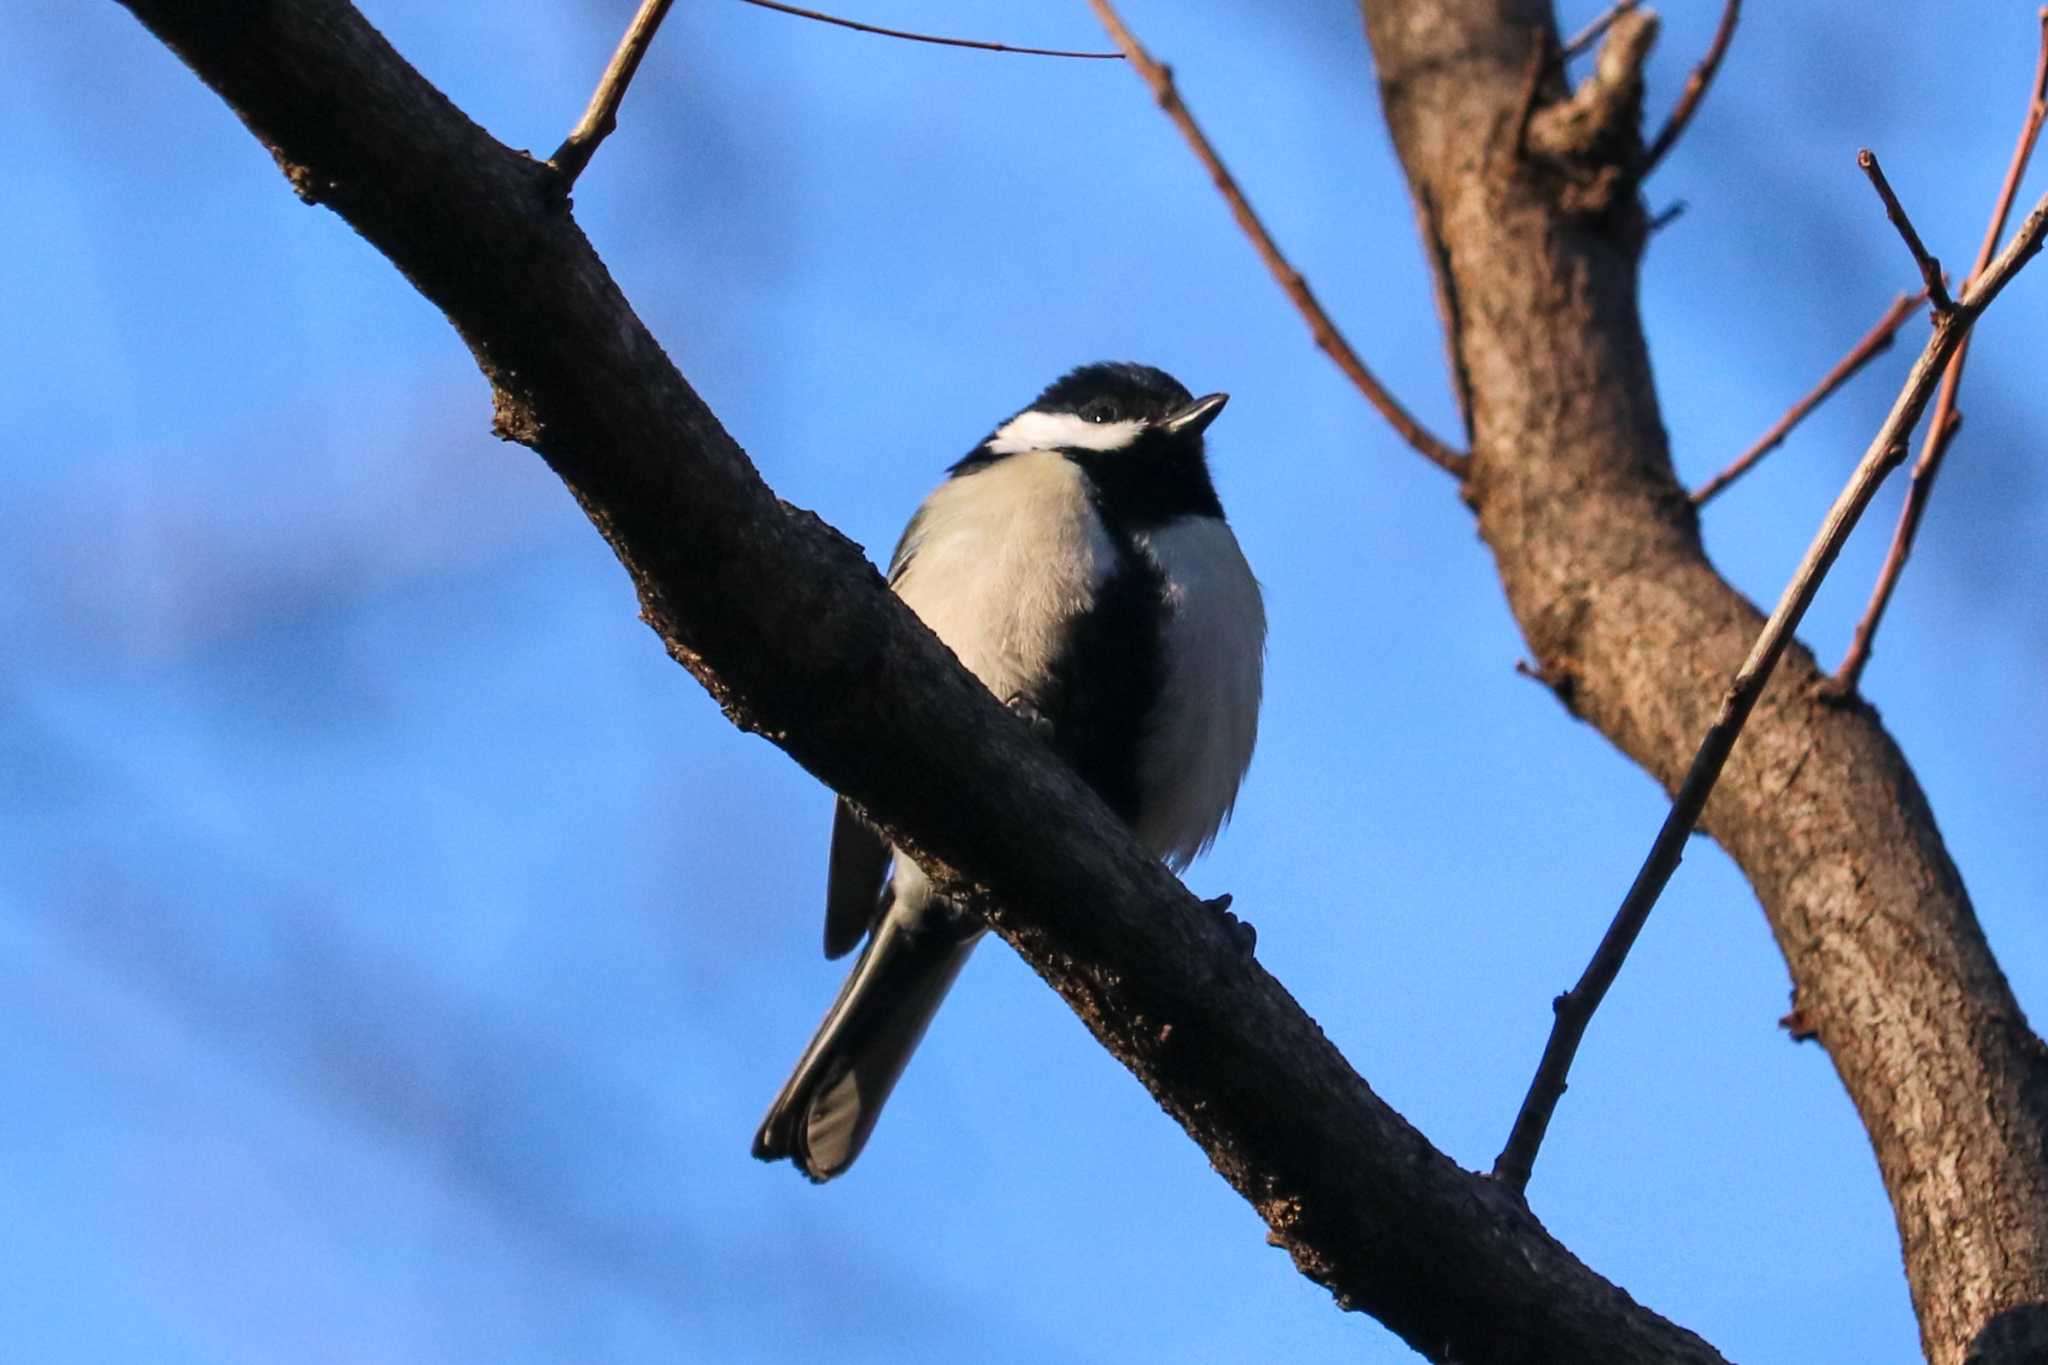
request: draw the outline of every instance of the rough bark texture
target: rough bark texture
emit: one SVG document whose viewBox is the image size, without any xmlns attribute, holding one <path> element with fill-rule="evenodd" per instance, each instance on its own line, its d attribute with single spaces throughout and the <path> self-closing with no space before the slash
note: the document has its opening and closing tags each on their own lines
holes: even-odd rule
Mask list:
<svg viewBox="0 0 2048 1365">
<path fill-rule="evenodd" d="M 1364 0 L 1383 100 L 1435 265 L 1474 450 L 1468 494 L 1527 642 L 1561 700 L 1671 789 L 1679 782 L 1724 688 L 1759 631 L 1761 615 L 1716 573 L 1703 554 L 1694 511 L 1671 471 L 1636 300 L 1644 222 L 1624 147 L 1558 163 L 1516 152 L 1535 49 L 1555 40 L 1548 0 Z M 1789 650 L 1706 810 L 1704 825 L 1748 875 L 1790 968 L 1799 1018 L 1827 1050 L 1868 1131 L 1894 1208 L 1927 1357 L 1933 1362 L 2048 1359 L 2048 1056 L 2009 992 L 1912 772 L 1869 705 L 1828 700 L 1811 654 Z M 1539 86 L 1539 109 L 1563 94 L 1548 81 Z"/>
</svg>

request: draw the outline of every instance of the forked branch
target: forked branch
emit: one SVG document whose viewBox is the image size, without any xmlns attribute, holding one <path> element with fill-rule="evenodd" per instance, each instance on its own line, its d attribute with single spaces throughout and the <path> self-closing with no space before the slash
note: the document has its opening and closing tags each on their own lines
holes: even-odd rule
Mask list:
<svg viewBox="0 0 2048 1365">
<path fill-rule="evenodd" d="M 1912 472 L 1898 523 L 1871 596 L 1853 632 L 1851 643 L 1833 677 L 1833 686 L 1841 695 L 1855 691 L 1870 657 L 1875 635 L 1908 558 L 1943 461 L 1962 420 L 1956 404 L 1969 350 L 1967 338 L 1949 363 L 1919 457 Z M 2028 107 L 1987 229 L 1972 268 L 1973 277 L 1985 271 L 2009 216 L 2020 183 L 2048 116 L 2048 6 L 2039 10 L 2040 40 Z"/>
<path fill-rule="evenodd" d="M 1818 382 L 1743 453 L 1694 491 L 1690 497 L 1696 507 L 1704 504 L 1751 469 L 1789 436 L 1792 430 L 1875 357 L 1890 350 L 1898 330 L 1927 296 L 1924 290 L 1919 295 L 1899 295 L 1875 325 Z"/>
<path fill-rule="evenodd" d="M 1493 1176 L 1519 1193 L 1524 1191 L 1583 1033 L 1682 857 L 1685 845 L 1748 718 L 1822 580 L 1884 477 L 1904 459 L 1909 439 L 1943 371 L 1959 351 L 1976 319 L 2024 264 L 2039 251 L 2048 232 L 2048 195 L 2043 196 L 2016 236 L 1984 273 L 1972 279 L 1948 311 L 1937 314 L 1934 330 L 1881 427 L 1824 520 L 1806 554 L 1725 695 L 1716 718 L 1701 743 L 1646 860 L 1578 983 L 1554 1002 L 1554 1022 L 1543 1056 L 1507 1141 L 1494 1166 Z"/>
</svg>

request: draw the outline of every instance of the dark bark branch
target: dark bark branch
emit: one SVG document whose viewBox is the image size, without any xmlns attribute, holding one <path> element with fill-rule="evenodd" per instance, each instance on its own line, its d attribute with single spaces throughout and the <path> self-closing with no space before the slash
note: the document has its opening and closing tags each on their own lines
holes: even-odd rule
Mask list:
<svg viewBox="0 0 2048 1365">
<path fill-rule="evenodd" d="M 1700 544 L 1697 514 L 1672 472 L 1636 299 L 1643 210 L 1633 199 L 1594 214 L 1574 211 L 1550 168 L 1474 151 L 1511 145 L 1531 47 L 1555 40 L 1548 0 L 1362 0 L 1384 104 L 1424 225 L 1452 329 L 1453 366 L 1467 381 L 1474 467 L 1466 489 L 1537 667 L 1568 707 L 1674 789 L 1762 619 L 1713 569 Z M 1869 707 L 1825 697 L 1812 655 L 1795 641 L 1757 707 L 1701 822 L 1750 878 L 1789 967 L 1798 1015 L 1827 1051 L 1870 1137 L 1899 1227 L 1905 1264 L 1929 1358 L 1954 1365 L 1990 1326 L 2031 1319 L 2048 1300 L 2048 1058 L 2010 993 L 1911 770 Z M 1986 1335 L 1984 1360 L 2024 1360 Z"/>
<path fill-rule="evenodd" d="M 126 0 L 127 6 L 225 98 L 305 196 L 333 207 L 450 317 L 492 386 L 499 432 L 534 447 L 563 479 L 633 578 L 647 622 L 740 727 L 762 734 L 875 816 L 950 885 L 984 905 L 1001 931 L 1201 1145 L 1303 1269 L 1350 1307 L 1370 1311 L 1431 1359 L 1488 1362 L 1718 1360 L 1701 1340 L 1648 1312 L 1579 1263 L 1504 1189 L 1451 1163 L 1373 1094 L 1281 986 L 1245 958 L 1221 925 L 912 618 L 857 548 L 811 514 L 780 502 L 640 323 L 574 223 L 552 169 L 499 145 L 425 82 L 343 0 Z"/>
</svg>

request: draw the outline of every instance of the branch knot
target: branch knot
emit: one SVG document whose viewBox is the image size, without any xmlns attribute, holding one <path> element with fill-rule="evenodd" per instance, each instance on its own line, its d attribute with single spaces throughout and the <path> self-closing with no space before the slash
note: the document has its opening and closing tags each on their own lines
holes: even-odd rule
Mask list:
<svg viewBox="0 0 2048 1365">
<path fill-rule="evenodd" d="M 1661 25 L 1653 11 L 1638 8 L 1624 11 L 1613 20 L 1592 73 L 1569 98 L 1534 111 L 1529 117 L 1524 143 L 1526 155 L 1562 173 L 1565 182 L 1559 204 L 1568 214 L 1596 216 L 1605 212 L 1635 183 L 1634 171 L 1642 152 L 1640 121 L 1644 91 L 1643 68 Z"/>
</svg>

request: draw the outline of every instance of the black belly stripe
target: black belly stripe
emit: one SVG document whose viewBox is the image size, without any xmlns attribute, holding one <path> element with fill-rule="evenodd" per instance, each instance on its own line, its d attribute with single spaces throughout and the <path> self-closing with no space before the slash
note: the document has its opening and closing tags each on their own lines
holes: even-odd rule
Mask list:
<svg viewBox="0 0 2048 1365">
<path fill-rule="evenodd" d="M 1034 699 L 1052 725 L 1051 744 L 1127 823 L 1135 823 L 1139 804 L 1139 752 L 1147 716 L 1160 690 L 1166 610 L 1164 576 L 1150 557 L 1138 551 L 1127 535 L 1112 526 L 1111 535 L 1117 546 L 1117 565 L 1098 590 L 1092 609 L 1070 622 L 1050 668 L 1044 696 Z"/>
<path fill-rule="evenodd" d="M 1113 452 L 1070 448 L 1058 452 L 1083 471 L 1091 501 L 1115 550 L 1116 564 L 1098 590 L 1090 610 L 1068 623 L 1033 703 L 1052 726 L 1051 745 L 1127 823 L 1136 824 L 1140 799 L 1140 757 L 1146 726 L 1164 684 L 1164 637 L 1169 618 L 1166 577 L 1157 562 L 1138 548 L 1135 537 L 1187 517 L 1223 517 L 1201 450 L 1148 430 L 1130 446 Z M 955 479 L 1011 457 L 989 453 L 984 446 L 951 467 Z M 914 519 L 892 560 L 892 581 L 901 573 L 918 523 Z"/>
</svg>

